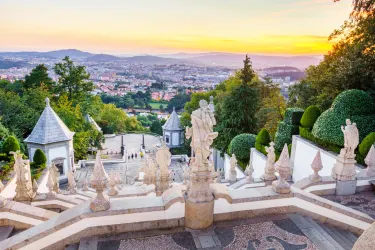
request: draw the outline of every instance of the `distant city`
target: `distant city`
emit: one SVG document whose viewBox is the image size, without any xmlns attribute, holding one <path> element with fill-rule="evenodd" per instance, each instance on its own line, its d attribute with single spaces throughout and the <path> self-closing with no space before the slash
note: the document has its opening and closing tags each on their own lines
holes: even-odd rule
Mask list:
<svg viewBox="0 0 375 250">
<path fill-rule="evenodd" d="M 145 55 L 129 57 L 120 57 L 104 54 L 93 54 L 73 49 L 47 52 L 0 52 L 0 79 L 5 79 L 10 81 L 21 80 L 38 64 L 45 64 L 49 69 L 49 73 L 53 80 L 58 80 L 52 69 L 54 65 L 67 55 L 77 63 L 86 67 L 95 85 L 94 94 L 103 94 L 122 96 L 130 92 L 135 93 L 139 91 L 145 92 L 149 87 L 152 91 L 152 99 L 159 101 L 163 100 L 168 101 L 183 90 L 187 93 L 202 92 L 212 89 L 218 84 L 235 73 L 236 69 L 241 68 L 244 55 L 227 53 L 212 53 L 190 54 L 183 53 L 164 55 Z M 279 86 L 283 94 L 287 97 L 288 88 L 306 75 L 304 71 L 309 65 L 317 65 L 320 60 L 320 56 L 276 56 L 250 55 L 254 67 L 260 77 L 270 79 Z M 161 88 L 151 88 L 159 85 L 163 83 Z"/>
</svg>

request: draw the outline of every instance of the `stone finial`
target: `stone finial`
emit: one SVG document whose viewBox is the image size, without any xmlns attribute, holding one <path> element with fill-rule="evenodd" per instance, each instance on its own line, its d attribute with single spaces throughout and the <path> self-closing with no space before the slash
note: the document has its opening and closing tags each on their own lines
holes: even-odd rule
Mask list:
<svg viewBox="0 0 375 250">
<path fill-rule="evenodd" d="M 247 183 L 251 183 L 255 180 L 254 179 L 252 175 L 254 172 L 254 170 L 251 160 L 250 160 L 248 165 L 247 166 L 245 170 L 245 174 L 247 174 L 247 175 L 246 179 Z"/>
<path fill-rule="evenodd" d="M 98 151 L 96 157 L 95 165 L 94 166 L 94 170 L 91 176 L 91 186 L 96 190 L 97 194 L 97 195 L 91 202 L 90 206 L 91 210 L 96 211 L 104 211 L 109 209 L 110 207 L 110 203 L 109 198 L 105 195 L 103 193 L 104 189 L 106 188 L 109 181 L 108 179 L 108 175 L 105 170 L 101 160 L 100 153 L 100 151 Z"/>
<path fill-rule="evenodd" d="M 285 193 L 290 193 L 290 185 L 286 180 L 290 173 L 289 160 L 289 156 L 287 144 L 285 144 L 281 154 L 278 161 L 275 164 L 276 171 L 279 173 L 279 179 L 273 182 L 272 185 L 274 191 L 278 193 L 284 194 Z"/>
<path fill-rule="evenodd" d="M 54 175 L 53 171 L 50 170 L 52 169 L 49 169 L 48 174 L 47 181 L 46 185 L 49 191 L 46 195 L 46 198 L 49 199 L 54 199 L 56 196 L 56 192 L 54 190 L 54 182 L 53 173 Z"/>
<path fill-rule="evenodd" d="M 50 100 L 47 96 L 45 99 L 46 105 L 46 107 L 50 107 Z"/>
<path fill-rule="evenodd" d="M 111 196 L 116 196 L 118 194 L 118 190 L 116 188 L 117 183 L 116 176 L 114 172 L 111 172 L 109 176 L 109 184 L 110 188 L 108 192 L 108 195 Z"/>
<path fill-rule="evenodd" d="M 312 162 L 311 166 L 314 172 L 314 174 L 310 175 L 309 179 L 313 182 L 319 182 L 323 179 L 322 178 L 318 173 L 323 167 L 321 157 L 320 151 L 318 149 L 318 151 Z"/>
<path fill-rule="evenodd" d="M 265 149 L 267 153 L 267 159 L 265 167 L 265 172 L 262 176 L 262 179 L 266 181 L 272 181 L 277 179 L 276 175 L 275 174 L 275 165 L 274 167 L 276 157 L 275 153 L 274 144 L 275 146 L 274 142 L 271 142 L 269 147 L 266 147 Z"/>
<path fill-rule="evenodd" d="M 68 180 L 68 189 L 70 193 L 71 194 L 75 194 L 77 190 L 76 191 L 77 187 L 75 179 L 74 174 L 71 170 L 67 172 Z"/>
<path fill-rule="evenodd" d="M 39 187 L 37 183 L 36 179 L 33 179 L 33 181 L 32 188 L 34 193 L 37 193 L 37 191 Z"/>
<path fill-rule="evenodd" d="M 83 178 L 82 183 L 82 191 L 89 191 L 88 182 L 86 178 Z"/>
<path fill-rule="evenodd" d="M 375 176 L 375 150 L 374 145 L 372 145 L 364 161 L 366 161 L 365 162 L 367 166 L 366 175 L 367 177 L 371 177 Z"/>
</svg>

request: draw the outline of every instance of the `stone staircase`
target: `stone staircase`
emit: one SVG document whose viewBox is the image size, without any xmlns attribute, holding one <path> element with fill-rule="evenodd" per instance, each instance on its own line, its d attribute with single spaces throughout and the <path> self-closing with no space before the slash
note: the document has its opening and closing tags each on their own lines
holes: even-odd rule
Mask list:
<svg viewBox="0 0 375 250">
<path fill-rule="evenodd" d="M 290 214 L 289 217 L 296 225 L 312 242 L 317 247 L 322 250 L 331 250 L 335 249 L 340 250 L 351 250 L 358 237 L 348 231 L 326 224 L 321 223 L 314 220 L 310 217 L 305 217 L 298 214 Z"/>
<path fill-rule="evenodd" d="M 0 241 L 2 241 L 10 237 L 14 232 L 14 227 L 12 226 L 0 226 Z"/>
</svg>

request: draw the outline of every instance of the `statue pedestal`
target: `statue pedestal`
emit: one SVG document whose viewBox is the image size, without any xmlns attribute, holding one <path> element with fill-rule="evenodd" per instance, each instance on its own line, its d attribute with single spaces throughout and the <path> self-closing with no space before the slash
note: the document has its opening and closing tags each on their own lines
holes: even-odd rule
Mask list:
<svg viewBox="0 0 375 250">
<path fill-rule="evenodd" d="M 272 183 L 272 189 L 276 192 L 282 194 L 287 194 L 291 192 L 290 184 L 289 183 L 285 181 L 283 183 L 280 179 L 273 182 Z"/>
<path fill-rule="evenodd" d="M 339 179 L 336 183 L 336 190 L 335 194 L 338 195 L 350 195 L 355 194 L 356 190 L 357 182 L 357 180 L 345 181 L 339 181 Z"/>
<path fill-rule="evenodd" d="M 356 174 L 355 167 L 356 161 L 353 159 L 345 159 L 341 157 L 338 157 L 334 166 L 332 170 L 332 178 L 338 181 L 351 181 L 356 179 Z"/>
<path fill-rule="evenodd" d="M 190 201 L 186 199 L 185 202 L 185 226 L 192 229 L 203 229 L 207 228 L 212 225 L 213 221 L 214 205 L 214 200 L 212 200 L 208 202 L 201 202 L 195 203 Z"/>
<path fill-rule="evenodd" d="M 25 201 L 29 202 L 30 201 L 34 198 L 36 194 L 32 192 L 32 187 L 25 182 L 21 182 L 17 181 L 16 185 L 16 194 L 14 198 L 15 201 L 21 202 Z"/>
</svg>

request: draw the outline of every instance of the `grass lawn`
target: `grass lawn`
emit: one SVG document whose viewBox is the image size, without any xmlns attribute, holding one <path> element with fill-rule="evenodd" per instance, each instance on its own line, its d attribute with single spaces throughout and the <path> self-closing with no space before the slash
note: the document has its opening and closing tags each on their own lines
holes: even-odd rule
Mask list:
<svg viewBox="0 0 375 250">
<path fill-rule="evenodd" d="M 149 102 L 149 105 L 154 109 L 160 109 L 160 105 L 163 105 L 163 108 L 166 108 L 167 106 L 167 104 L 163 104 L 154 102 Z"/>
</svg>

